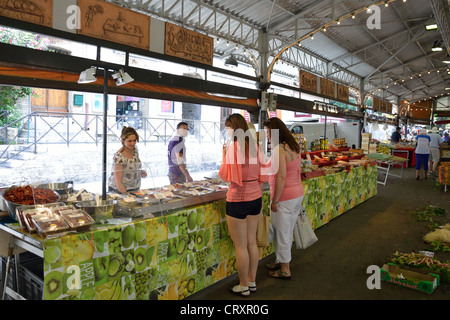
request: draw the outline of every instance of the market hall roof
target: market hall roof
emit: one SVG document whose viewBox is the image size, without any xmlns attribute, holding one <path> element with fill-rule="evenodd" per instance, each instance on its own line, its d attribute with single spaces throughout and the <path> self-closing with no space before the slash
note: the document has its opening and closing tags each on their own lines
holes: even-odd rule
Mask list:
<svg viewBox="0 0 450 320">
<path fill-rule="evenodd" d="M 257 72 L 268 78 L 274 73 L 285 75 L 293 86 L 298 85 L 299 68 L 317 75 L 368 93 L 373 93 L 380 98 L 394 102 L 402 100 L 415 101 L 430 98 L 436 98 L 444 94 L 449 75 L 447 71 L 448 65 L 442 61 L 448 58 L 449 48 L 448 0 L 386 0 L 382 1 L 366 0 L 310 0 L 306 1 L 284 0 L 161 0 L 157 1 L 116 0 L 108 2 L 146 14 L 163 21 L 168 21 L 208 35 L 214 38 L 214 54 L 227 59 L 231 54 L 243 64 L 253 61 L 260 62 Z M 440 30 L 426 32 L 423 28 L 430 18 L 437 22 Z M 443 52 L 431 52 L 434 43 L 444 48 Z M 261 60 L 267 64 L 261 66 Z"/>
<path fill-rule="evenodd" d="M 133 0 L 116 0 L 111 2 L 203 32 L 217 39 L 214 47 L 215 53 L 225 58 L 232 54 L 244 64 L 248 59 L 245 52 L 250 52 L 257 57 L 261 54 L 258 50 L 264 47 L 263 41 L 267 41 L 269 61 L 287 46 L 306 36 L 304 40 L 282 53 L 273 70 L 294 78 L 298 77 L 298 67 L 324 77 L 360 90 L 362 85 L 365 92 L 381 89 L 375 92 L 380 98 L 392 100 L 403 99 L 414 101 L 438 97 L 445 93 L 449 77 L 447 69 L 449 65 L 443 62 L 450 51 L 449 0 L 389 0 L 385 1 L 341 0 L 181 0 L 137 1 Z M 432 18 L 440 25 L 438 31 L 426 31 L 424 25 Z M 445 49 L 441 52 L 432 52 L 431 48 L 436 41 Z M 260 30 L 268 36 L 265 40 L 260 37 Z M 371 12 L 364 9 L 373 5 Z M 313 41 L 309 35 L 314 35 Z"/>
</svg>

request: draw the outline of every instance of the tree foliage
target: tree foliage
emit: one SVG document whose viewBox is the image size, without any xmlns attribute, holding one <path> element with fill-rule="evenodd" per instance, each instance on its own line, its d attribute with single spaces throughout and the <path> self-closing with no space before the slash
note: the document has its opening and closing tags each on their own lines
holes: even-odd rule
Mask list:
<svg viewBox="0 0 450 320">
<path fill-rule="evenodd" d="M 0 125 L 1 127 L 5 126 L 7 121 L 11 127 L 21 127 L 21 122 L 19 120 L 22 116 L 20 108 L 17 104 L 20 99 L 28 96 L 31 94 L 35 94 L 31 88 L 5 85 L 0 86 Z M 42 35 L 11 28 L 4 27 L 0 27 L 0 43 L 5 43 L 30 48 L 48 51 L 49 39 Z"/>
</svg>

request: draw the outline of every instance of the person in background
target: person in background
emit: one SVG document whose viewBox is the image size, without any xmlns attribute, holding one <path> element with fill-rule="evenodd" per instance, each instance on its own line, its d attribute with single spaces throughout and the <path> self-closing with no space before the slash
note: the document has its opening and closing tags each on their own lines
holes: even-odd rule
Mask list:
<svg viewBox="0 0 450 320">
<path fill-rule="evenodd" d="M 430 141 L 430 152 L 429 167 L 431 168 L 429 174 L 434 174 L 436 171 L 440 160 L 440 156 L 441 152 L 440 149 L 443 142 L 443 140 L 441 136 L 437 127 L 433 127 L 430 134 L 429 133 Z"/>
<path fill-rule="evenodd" d="M 392 133 L 391 138 L 391 142 L 392 144 L 396 144 L 400 142 L 401 138 L 400 127 L 396 127 L 396 130 Z"/>
<path fill-rule="evenodd" d="M 301 180 L 301 153 L 299 145 L 287 127 L 279 118 L 273 117 L 263 122 L 263 126 L 267 136 L 272 145 L 272 153 L 269 162 L 272 169 L 276 169 L 276 172 L 270 172 L 269 181 L 271 196 L 271 206 L 272 224 L 274 231 L 274 244 L 276 259 L 274 263 L 265 266 L 270 269 L 268 274 L 270 277 L 287 280 L 291 279 L 290 263 L 291 259 L 291 249 L 293 241 L 293 235 L 295 224 L 301 209 L 303 198 L 303 188 Z M 273 130 L 278 130 L 278 141 L 276 141 L 272 135 L 275 131 Z"/>
<path fill-rule="evenodd" d="M 448 142 L 449 138 L 449 133 L 448 132 L 444 132 L 443 138 L 443 142 Z"/>
<path fill-rule="evenodd" d="M 263 182 L 268 179 L 262 175 L 262 166 L 259 148 L 253 134 L 249 130 L 248 124 L 243 116 L 239 114 L 232 114 L 226 119 L 225 124 L 228 136 L 231 138 L 229 143 L 224 144 L 222 154 L 222 164 L 219 171 L 219 176 L 222 180 L 230 182 L 226 197 L 226 219 L 229 232 L 235 248 L 237 269 L 240 283 L 229 289 L 231 293 L 246 297 L 256 290 L 256 277 L 259 259 L 259 252 L 256 239 L 258 221 L 260 217 L 262 205 L 262 196 Z"/>
<path fill-rule="evenodd" d="M 419 180 L 420 171 L 422 163 L 423 163 L 424 169 L 424 179 L 427 179 L 428 164 L 430 151 L 430 137 L 427 135 L 423 133 L 420 134 L 415 137 L 416 141 L 416 147 L 415 151 L 416 159 L 416 179 Z"/>
<path fill-rule="evenodd" d="M 177 132 L 173 138 L 170 141 L 168 145 L 168 161 L 169 169 L 168 176 L 171 184 L 180 183 L 188 181 L 189 182 L 193 181 L 192 177 L 186 167 L 186 154 L 185 139 L 187 136 L 189 131 L 189 127 L 188 123 L 184 122 L 179 122 L 177 125 Z"/>
<path fill-rule="evenodd" d="M 147 172 L 142 169 L 142 164 L 140 160 L 136 144 L 139 140 L 139 136 L 135 129 L 131 127 L 122 127 L 121 137 L 122 147 L 114 154 L 112 172 L 108 182 L 109 190 L 112 191 L 122 193 L 139 190 L 141 183 L 141 178 L 147 177 Z"/>
</svg>

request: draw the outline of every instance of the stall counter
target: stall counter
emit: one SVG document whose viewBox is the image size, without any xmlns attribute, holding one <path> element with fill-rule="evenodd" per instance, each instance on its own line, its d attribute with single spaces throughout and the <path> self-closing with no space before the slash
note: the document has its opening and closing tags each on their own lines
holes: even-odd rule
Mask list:
<svg viewBox="0 0 450 320">
<path fill-rule="evenodd" d="M 104 225 L 89 231 L 41 241 L 42 245 L 44 270 L 43 294 L 45 300 L 64 299 L 95 299 L 104 300 L 117 299 L 121 300 L 144 299 L 174 300 L 184 298 L 236 272 L 234 247 L 229 235 L 225 215 L 225 198 L 189 208 L 180 208 L 164 216 L 113 225 Z M 353 168 L 347 173 L 346 171 L 309 179 L 303 181 L 304 193 L 303 204 L 314 229 L 318 228 L 364 201 L 377 194 L 377 165 L 368 165 Z M 260 248 L 260 259 L 273 253 L 272 242 L 268 247 Z M 263 201 L 265 214 L 269 209 L 269 192 L 265 191 Z M 2 225 L 1 232 L 9 228 L 16 233 L 20 231 L 17 224 Z M 32 240 L 37 241 L 38 236 L 34 236 Z"/>
</svg>

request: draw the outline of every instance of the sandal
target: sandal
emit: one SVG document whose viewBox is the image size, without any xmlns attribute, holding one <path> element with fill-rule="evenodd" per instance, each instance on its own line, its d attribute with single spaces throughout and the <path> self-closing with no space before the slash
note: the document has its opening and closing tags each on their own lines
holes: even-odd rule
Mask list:
<svg viewBox="0 0 450 320">
<path fill-rule="evenodd" d="M 245 297 L 249 297 L 250 296 L 250 292 L 249 288 L 248 288 L 244 290 L 242 288 L 240 285 L 236 285 L 236 286 L 230 288 L 230 292 L 237 295 Z"/>
<path fill-rule="evenodd" d="M 290 280 L 291 278 L 291 274 L 286 272 L 282 272 L 281 270 L 276 270 L 272 271 L 269 271 L 267 275 L 273 278 L 281 279 L 286 280 Z"/>
<path fill-rule="evenodd" d="M 271 263 L 266 264 L 266 268 L 270 270 L 277 270 L 281 268 L 281 265 L 279 263 L 275 262 Z"/>
</svg>

